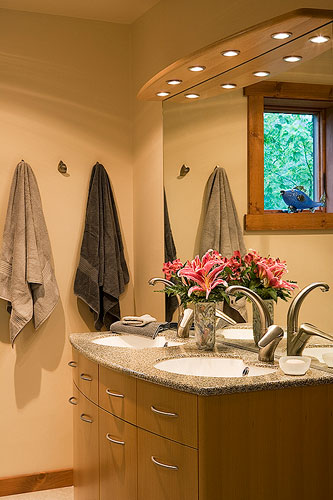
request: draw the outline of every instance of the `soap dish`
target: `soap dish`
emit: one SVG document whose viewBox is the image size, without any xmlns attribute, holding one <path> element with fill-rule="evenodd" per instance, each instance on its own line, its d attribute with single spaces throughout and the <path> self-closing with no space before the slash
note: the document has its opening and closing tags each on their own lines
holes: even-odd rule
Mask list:
<svg viewBox="0 0 333 500">
<path fill-rule="evenodd" d="M 279 365 L 282 371 L 287 375 L 305 375 L 309 368 L 311 362 L 311 358 L 306 356 L 284 356 L 279 359 Z"/>
<path fill-rule="evenodd" d="M 322 355 L 323 360 L 326 365 L 330 368 L 333 368 L 333 352 L 324 352 Z"/>
</svg>

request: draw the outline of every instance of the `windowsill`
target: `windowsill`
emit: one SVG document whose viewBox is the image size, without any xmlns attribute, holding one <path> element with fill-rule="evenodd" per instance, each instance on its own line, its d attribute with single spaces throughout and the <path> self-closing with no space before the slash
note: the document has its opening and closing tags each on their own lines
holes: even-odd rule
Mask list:
<svg viewBox="0 0 333 500">
<path fill-rule="evenodd" d="M 246 231 L 271 231 L 308 230 L 320 230 L 320 231 L 333 229 L 333 213 L 316 212 L 314 213 L 308 212 L 290 213 L 268 212 L 261 214 L 246 214 L 244 218 L 244 226 Z"/>
</svg>

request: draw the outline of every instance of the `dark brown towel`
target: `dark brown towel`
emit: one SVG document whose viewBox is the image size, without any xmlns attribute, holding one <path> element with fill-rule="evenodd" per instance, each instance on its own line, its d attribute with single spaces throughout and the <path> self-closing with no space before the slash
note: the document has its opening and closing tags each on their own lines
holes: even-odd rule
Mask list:
<svg viewBox="0 0 333 500">
<path fill-rule="evenodd" d="M 95 326 L 98 331 L 104 326 L 109 330 L 112 323 L 120 319 L 119 297 L 129 280 L 128 270 L 125 259 L 121 234 L 116 207 L 108 175 L 103 165 L 97 163 L 93 168 L 89 188 L 85 226 L 80 255 L 80 260 L 76 275 L 74 286 L 74 293 L 90 306 L 95 314 Z"/>
<path fill-rule="evenodd" d="M 175 245 L 170 222 L 167 202 L 165 190 L 164 191 L 164 256 L 165 262 L 173 261 L 177 258 Z M 165 318 L 167 322 L 172 322 L 173 314 L 177 309 L 179 305 L 176 296 L 168 296 L 166 293 L 165 298 Z"/>
</svg>

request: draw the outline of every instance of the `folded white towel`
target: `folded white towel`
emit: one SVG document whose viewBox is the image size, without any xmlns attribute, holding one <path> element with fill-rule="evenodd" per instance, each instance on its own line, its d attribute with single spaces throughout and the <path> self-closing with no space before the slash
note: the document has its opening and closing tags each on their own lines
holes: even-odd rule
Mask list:
<svg viewBox="0 0 333 500">
<path fill-rule="evenodd" d="M 146 314 L 139 317 L 137 316 L 127 316 L 122 318 L 121 323 L 124 325 L 128 325 L 142 327 L 150 323 L 157 321 L 156 318 L 155 318 L 148 314 Z"/>
</svg>

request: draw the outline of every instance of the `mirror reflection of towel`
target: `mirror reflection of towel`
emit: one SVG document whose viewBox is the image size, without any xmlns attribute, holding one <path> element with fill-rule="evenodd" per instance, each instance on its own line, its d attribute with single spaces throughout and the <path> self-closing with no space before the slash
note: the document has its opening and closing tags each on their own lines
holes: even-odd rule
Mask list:
<svg viewBox="0 0 333 500">
<path fill-rule="evenodd" d="M 164 254 L 165 262 L 173 261 L 177 258 L 176 253 L 176 249 L 174 241 L 170 222 L 166 197 L 166 194 L 164 190 Z M 173 313 L 177 310 L 178 306 L 178 301 L 175 296 L 171 296 L 165 295 L 165 318 L 167 322 L 171 322 L 173 317 Z"/>
<path fill-rule="evenodd" d="M 229 258 L 233 255 L 234 251 L 239 250 L 242 256 L 246 253 L 246 248 L 244 243 L 243 236 L 227 175 L 224 168 L 216 167 L 207 182 L 205 193 L 203 208 L 203 223 L 200 241 L 200 257 L 209 249 L 215 249 L 224 256 Z M 235 308 L 231 307 L 225 303 L 223 311 L 238 322 L 240 317 L 247 319 L 245 300 L 240 300 Z M 233 314 L 233 309 L 235 309 L 235 313 Z"/>
<path fill-rule="evenodd" d="M 200 242 L 200 257 L 208 250 L 213 249 L 218 251 L 224 256 L 231 257 L 235 250 L 239 250 L 242 256 L 246 253 L 246 248 L 244 243 L 243 236 L 227 175 L 224 168 L 216 167 L 207 182 L 205 193 L 204 206 L 204 217 L 201 237 Z"/>
<path fill-rule="evenodd" d="M 125 258 L 119 222 L 115 203 L 108 175 L 103 165 L 98 163 L 93 167 L 90 181 L 85 224 L 79 262 L 74 285 L 74 293 L 82 300 L 88 304 L 95 314 L 95 326 L 98 331 L 104 326 L 109 330 L 112 323 L 120 319 L 119 297 L 129 280 L 129 276 Z"/>
</svg>

